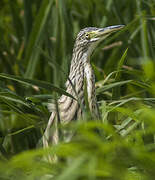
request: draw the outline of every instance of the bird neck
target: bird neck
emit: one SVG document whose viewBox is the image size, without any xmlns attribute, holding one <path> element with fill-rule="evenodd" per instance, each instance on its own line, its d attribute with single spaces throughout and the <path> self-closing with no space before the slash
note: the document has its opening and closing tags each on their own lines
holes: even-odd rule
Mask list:
<svg viewBox="0 0 155 180">
<path fill-rule="evenodd" d="M 75 112 L 71 115 L 79 114 L 83 111 L 82 110 L 79 106 L 79 102 L 84 105 L 85 103 L 86 105 L 85 98 L 85 81 L 86 83 L 87 93 L 87 97 L 90 111 L 96 119 L 97 118 L 99 117 L 99 112 L 98 112 L 95 89 L 95 76 L 92 67 L 90 63 L 90 58 L 85 53 L 81 53 L 81 51 L 78 52 L 78 49 L 73 55 L 71 63 L 69 77 L 66 83 L 66 91 L 74 97 L 78 99 L 78 101 L 73 101 L 73 99 L 69 97 L 63 96 L 62 97 L 60 101 L 60 105 L 62 102 L 62 107 L 64 102 L 66 102 L 65 107 L 67 107 L 71 109 L 69 110 Z M 64 110 L 63 114 L 67 113 L 67 111 L 65 112 Z M 60 108 L 62 111 L 61 107 Z"/>
<path fill-rule="evenodd" d="M 81 101 L 84 102 L 85 100 L 84 101 L 85 81 L 86 83 L 87 92 L 87 96 L 90 112 L 98 118 L 99 117 L 99 113 L 98 111 L 96 98 L 95 87 L 95 77 L 94 72 L 90 63 L 90 56 L 86 56 L 88 55 L 85 53 L 80 54 L 80 51 L 79 54 L 72 53 L 74 54 L 72 58 L 70 70 L 69 79 L 66 84 L 67 90 L 67 92 L 76 97 Z M 74 90 L 73 88 L 74 86 Z"/>
<path fill-rule="evenodd" d="M 67 92 L 72 94 L 73 96 L 77 94 L 78 96 L 83 90 L 84 92 L 84 83 L 85 79 L 88 87 L 89 85 L 89 89 L 91 89 L 91 91 L 88 91 L 88 99 L 91 98 L 92 98 L 92 92 L 94 91 L 95 87 L 95 79 L 94 72 L 90 63 L 90 55 L 89 57 L 87 51 L 83 51 L 80 49 L 74 49 L 73 51 L 73 55 L 70 68 L 69 79 L 66 83 L 67 91 Z M 74 88 L 74 90 L 70 90 Z"/>
<path fill-rule="evenodd" d="M 85 72 L 84 70 L 87 64 L 90 64 L 90 59 L 88 55 L 87 56 L 87 51 L 84 49 L 79 48 L 81 47 L 74 47 L 73 52 L 73 54 L 71 62 L 70 69 L 69 78 L 66 83 L 67 92 L 74 96 L 75 96 L 83 91 L 84 84 Z M 76 93 L 75 91 L 76 89 Z M 91 68 L 91 65 L 90 66 Z"/>
</svg>

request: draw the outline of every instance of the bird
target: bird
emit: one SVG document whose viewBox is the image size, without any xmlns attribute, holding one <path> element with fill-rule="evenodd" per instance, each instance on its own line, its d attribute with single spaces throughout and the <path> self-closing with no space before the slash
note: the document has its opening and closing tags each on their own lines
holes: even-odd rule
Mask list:
<svg viewBox="0 0 155 180">
<path fill-rule="evenodd" d="M 64 95 L 60 97 L 55 106 L 53 103 L 49 103 L 48 107 L 51 112 L 51 116 L 50 117 L 45 131 L 43 137 L 43 143 L 44 149 L 48 147 L 52 144 L 53 145 L 58 144 L 60 137 L 58 127 L 59 122 L 62 124 L 66 124 L 75 120 L 82 119 L 83 114 L 83 110 L 86 104 L 85 95 L 85 88 L 87 93 L 87 97 L 88 107 L 93 119 L 99 119 L 100 117 L 99 109 L 98 109 L 95 90 L 95 77 L 93 69 L 91 65 L 90 58 L 93 52 L 99 43 L 104 40 L 110 35 L 115 32 L 122 29 L 125 25 L 114 25 L 103 28 L 89 27 L 83 28 L 78 34 L 75 41 L 73 51 L 71 62 L 69 75 L 65 85 L 66 87 L 66 92 L 73 96 L 74 98 Z M 49 155 L 49 162 L 51 158 Z"/>
</svg>

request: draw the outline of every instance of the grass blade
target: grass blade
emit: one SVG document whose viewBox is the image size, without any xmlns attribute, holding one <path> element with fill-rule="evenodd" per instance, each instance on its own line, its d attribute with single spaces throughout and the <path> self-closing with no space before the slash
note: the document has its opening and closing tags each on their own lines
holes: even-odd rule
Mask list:
<svg viewBox="0 0 155 180">
<path fill-rule="evenodd" d="M 35 47 L 37 46 L 41 46 L 44 39 L 44 38 L 46 27 L 47 22 L 50 12 L 53 2 L 53 0 L 49 1 L 48 0 L 44 0 L 41 5 L 40 8 L 38 15 L 35 20 L 35 23 L 31 33 L 27 49 L 25 60 L 27 62 L 28 60 L 28 65 L 25 73 L 25 77 L 28 78 L 32 78 L 34 75 L 37 63 L 39 59 L 40 51 Z"/>
<path fill-rule="evenodd" d="M 10 75 L 8 74 L 0 73 L 0 77 L 3 78 L 15 81 L 21 83 L 25 85 L 32 86 L 38 86 L 40 88 L 45 89 L 51 91 L 51 90 L 61 94 L 63 94 L 70 97 L 75 99 L 75 98 L 64 90 L 55 86 L 50 83 L 42 81 L 29 79 L 24 78 L 17 76 Z"/>
</svg>

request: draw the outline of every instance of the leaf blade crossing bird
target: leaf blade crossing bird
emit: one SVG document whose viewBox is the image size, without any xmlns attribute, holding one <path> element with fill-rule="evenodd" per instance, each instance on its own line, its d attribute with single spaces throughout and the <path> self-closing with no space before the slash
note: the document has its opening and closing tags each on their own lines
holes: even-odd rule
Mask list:
<svg viewBox="0 0 155 180">
<path fill-rule="evenodd" d="M 57 108 L 59 113 L 59 117 L 58 116 L 56 111 L 53 105 L 54 104 L 49 104 L 49 110 L 52 111 L 51 115 L 49 119 L 47 127 L 43 136 L 43 146 L 48 147 L 50 143 L 53 144 L 57 144 L 59 139 L 58 128 L 58 117 L 63 125 L 64 124 L 68 123 L 73 120 L 81 118 L 83 113 L 82 108 L 85 104 L 84 93 L 84 85 L 86 81 L 87 89 L 87 97 L 89 109 L 94 119 L 99 119 L 99 113 L 97 105 L 95 90 L 95 76 L 92 68 L 90 62 L 90 57 L 92 53 L 99 43 L 109 36 L 112 33 L 122 29 L 125 25 L 114 25 L 116 26 L 111 26 L 104 28 L 88 27 L 81 30 L 78 34 L 74 45 L 72 58 L 71 62 L 70 71 L 68 79 L 66 83 L 66 92 L 70 94 L 74 97 L 80 101 L 78 101 L 68 96 L 62 95 L 57 103 Z"/>
</svg>

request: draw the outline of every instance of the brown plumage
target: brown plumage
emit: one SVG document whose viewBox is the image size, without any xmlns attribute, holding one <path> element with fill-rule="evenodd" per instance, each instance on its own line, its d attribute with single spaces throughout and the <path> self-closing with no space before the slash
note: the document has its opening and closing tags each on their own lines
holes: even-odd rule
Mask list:
<svg viewBox="0 0 155 180">
<path fill-rule="evenodd" d="M 90 111 L 93 119 L 99 119 L 100 115 L 98 110 L 95 91 L 95 76 L 92 67 L 90 63 L 90 57 L 93 51 L 98 44 L 113 32 L 117 31 L 123 27 L 123 25 L 119 25 L 115 26 L 112 26 L 104 28 L 89 27 L 81 30 L 77 36 L 74 47 L 73 52 L 70 70 L 69 77 L 66 83 L 66 92 L 70 94 L 78 100 L 78 101 L 68 96 L 62 95 L 58 101 L 58 110 L 61 124 L 65 124 L 77 119 L 81 119 L 83 114 L 83 110 L 85 107 L 84 90 L 85 86 L 87 90 L 87 96 Z M 59 140 L 58 127 L 58 118 L 57 113 L 54 106 L 51 102 L 49 105 L 49 110 L 52 111 L 48 124 L 43 137 L 43 143 L 44 147 L 48 147 L 50 143 L 51 144 L 57 144 Z"/>
</svg>

